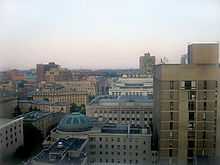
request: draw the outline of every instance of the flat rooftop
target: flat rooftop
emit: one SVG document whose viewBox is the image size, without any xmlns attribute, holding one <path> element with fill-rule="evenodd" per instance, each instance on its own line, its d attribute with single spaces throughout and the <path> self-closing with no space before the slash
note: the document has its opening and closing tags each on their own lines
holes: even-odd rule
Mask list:
<svg viewBox="0 0 220 165">
<path fill-rule="evenodd" d="M 108 125 L 104 125 L 101 129 L 101 132 L 104 133 L 119 134 L 142 134 L 142 129 L 144 128 L 138 127 L 132 127 L 128 125 L 124 124 L 106 124 Z"/>
<path fill-rule="evenodd" d="M 98 105 L 116 105 L 130 103 L 139 104 L 152 105 L 153 101 L 152 97 L 150 96 L 117 96 L 119 97 L 115 96 L 103 95 L 105 96 L 98 96 L 94 99 L 91 101 L 89 105 L 97 104 Z"/>
<path fill-rule="evenodd" d="M 0 118 L 0 128 L 1 128 L 7 125 L 8 123 L 9 125 L 11 121 L 12 122 L 22 119 L 21 118 L 13 119 L 4 118 Z"/>
<path fill-rule="evenodd" d="M 81 152 L 79 150 L 83 145 L 86 141 L 86 139 L 72 138 L 68 138 L 70 139 L 60 139 L 46 149 L 42 150 L 38 155 L 33 158 L 33 161 L 42 162 L 49 162 L 63 164 L 63 163 L 72 164 L 80 164 L 83 160 L 83 154 L 81 154 L 77 157 L 68 157 L 68 152 L 75 151 Z M 53 157 L 53 160 L 50 160 L 51 155 L 55 155 Z"/>
<path fill-rule="evenodd" d="M 0 118 L 0 127 L 14 120 L 12 119 Z"/>
<path fill-rule="evenodd" d="M 33 112 L 29 112 L 22 115 L 20 116 L 24 117 L 24 121 L 34 121 L 45 117 L 53 113 L 48 112 L 38 111 L 31 111 Z"/>
</svg>

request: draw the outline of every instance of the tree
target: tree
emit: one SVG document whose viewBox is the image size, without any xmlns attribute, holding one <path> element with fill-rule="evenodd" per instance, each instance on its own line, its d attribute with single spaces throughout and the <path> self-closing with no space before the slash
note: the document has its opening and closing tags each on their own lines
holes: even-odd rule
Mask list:
<svg viewBox="0 0 220 165">
<path fill-rule="evenodd" d="M 40 151 L 42 146 L 41 145 L 44 139 L 42 134 L 40 130 L 39 130 L 31 124 L 25 124 L 24 127 L 24 145 L 18 148 L 15 153 L 15 157 L 19 159 L 26 159 L 36 154 Z"/>
<path fill-rule="evenodd" d="M 72 103 L 70 107 L 70 112 L 76 112 L 77 105 L 74 103 Z"/>
<path fill-rule="evenodd" d="M 85 114 L 86 114 L 86 109 L 84 104 L 81 104 L 80 109 L 80 113 Z"/>
</svg>

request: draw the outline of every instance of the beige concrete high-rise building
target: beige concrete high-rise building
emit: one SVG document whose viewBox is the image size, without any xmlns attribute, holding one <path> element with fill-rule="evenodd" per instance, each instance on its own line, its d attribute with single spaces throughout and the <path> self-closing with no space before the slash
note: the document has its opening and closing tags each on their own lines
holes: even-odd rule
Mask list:
<svg viewBox="0 0 220 165">
<path fill-rule="evenodd" d="M 216 43 L 199 43 L 195 44 L 188 45 L 188 60 L 189 64 L 163 64 L 155 66 L 154 81 L 154 100 L 153 123 L 153 135 L 156 142 L 156 146 L 159 152 L 159 158 L 162 164 L 182 165 L 191 164 L 197 162 L 197 164 L 202 157 L 203 162 L 220 156 L 220 101 L 219 103 L 220 95 L 220 70 L 218 62 L 218 49 L 219 45 Z"/>
<path fill-rule="evenodd" d="M 145 53 L 144 56 L 140 56 L 139 61 L 139 67 L 141 74 L 151 75 L 153 71 L 153 65 L 155 65 L 155 56 L 151 56 L 150 53 Z"/>
</svg>

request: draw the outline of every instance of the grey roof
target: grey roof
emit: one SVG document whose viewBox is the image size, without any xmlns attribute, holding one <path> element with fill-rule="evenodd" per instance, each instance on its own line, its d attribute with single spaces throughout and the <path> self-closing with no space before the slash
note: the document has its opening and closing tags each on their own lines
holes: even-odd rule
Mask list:
<svg viewBox="0 0 220 165">
<path fill-rule="evenodd" d="M 9 124 L 22 119 L 21 117 L 16 119 L 0 118 L 0 128 L 1 128 Z"/>
<path fill-rule="evenodd" d="M 153 102 L 152 97 L 148 96 L 118 96 L 119 97 L 113 96 L 105 95 L 103 96 L 98 96 L 90 102 L 90 105 L 96 104 L 99 105 L 116 105 L 129 103 L 140 104 L 145 104 L 152 105 Z"/>
<path fill-rule="evenodd" d="M 85 155 L 81 154 L 77 157 L 69 157 L 67 153 L 69 152 L 67 151 L 79 151 L 79 150 L 85 142 L 86 140 L 87 139 L 70 138 L 68 139 L 60 139 L 53 144 L 48 148 L 41 151 L 37 156 L 33 158 L 34 161 L 41 162 L 50 162 L 54 164 L 81 164 L 81 163 L 85 157 Z M 57 156 L 53 157 L 53 160 L 50 160 L 50 154 L 56 155 Z"/>
<path fill-rule="evenodd" d="M 31 111 L 33 112 L 29 112 L 22 115 L 20 116 L 24 117 L 24 121 L 33 121 L 38 120 L 52 114 L 53 113 L 48 112 L 38 111 Z"/>
<path fill-rule="evenodd" d="M 2 126 L 12 121 L 13 119 L 0 118 L 0 126 Z"/>
<path fill-rule="evenodd" d="M 59 123 L 57 127 L 58 130 L 68 132 L 77 132 L 86 131 L 90 129 L 91 127 L 90 123 L 86 116 L 80 113 L 76 112 L 74 113 L 72 113 L 65 116 Z"/>
</svg>

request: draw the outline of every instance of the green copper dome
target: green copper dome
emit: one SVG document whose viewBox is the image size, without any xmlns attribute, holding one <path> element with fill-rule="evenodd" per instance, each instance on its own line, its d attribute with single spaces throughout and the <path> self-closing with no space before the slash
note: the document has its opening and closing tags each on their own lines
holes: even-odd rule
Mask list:
<svg viewBox="0 0 220 165">
<path fill-rule="evenodd" d="M 86 116 L 80 113 L 76 112 L 69 114 L 64 117 L 59 123 L 57 127 L 58 130 L 66 132 L 80 132 L 89 130 L 91 127 L 91 126 Z"/>
</svg>

